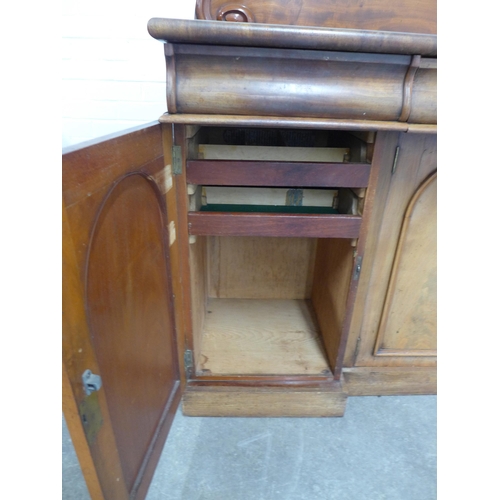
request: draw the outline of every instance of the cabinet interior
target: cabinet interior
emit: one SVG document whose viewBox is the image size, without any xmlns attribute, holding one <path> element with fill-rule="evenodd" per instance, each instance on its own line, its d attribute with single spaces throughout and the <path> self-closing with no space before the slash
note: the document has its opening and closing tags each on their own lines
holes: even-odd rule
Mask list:
<svg viewBox="0 0 500 500">
<path fill-rule="evenodd" d="M 197 375 L 324 375 L 333 370 L 339 345 L 345 312 L 353 259 L 353 248 L 350 240 L 343 239 L 199 236 L 189 245 L 191 274 L 193 342 Z"/>
<path fill-rule="evenodd" d="M 199 234 L 190 236 L 189 250 L 192 305 L 191 311 L 193 351 L 196 376 L 328 376 L 334 371 L 341 340 L 356 243 L 352 237 L 303 237 Z M 188 159 L 270 162 L 304 162 L 369 163 L 369 134 L 359 137 L 343 132 L 314 130 L 238 129 L 209 127 L 196 130 L 188 144 Z M 365 188 L 305 187 L 301 185 L 270 186 L 226 185 L 208 184 L 188 185 L 189 211 L 237 212 L 308 214 L 344 214 L 361 215 Z"/>
</svg>

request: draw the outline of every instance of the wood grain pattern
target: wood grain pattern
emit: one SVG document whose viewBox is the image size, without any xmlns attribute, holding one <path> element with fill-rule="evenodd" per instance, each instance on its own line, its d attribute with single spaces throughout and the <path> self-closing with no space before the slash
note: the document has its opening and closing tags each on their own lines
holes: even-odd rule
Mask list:
<svg viewBox="0 0 500 500">
<path fill-rule="evenodd" d="M 295 128 L 312 129 L 310 128 L 345 130 L 368 131 L 393 131 L 408 132 L 414 134 L 431 134 L 437 132 L 437 125 L 431 124 L 406 123 L 395 121 L 340 119 L 326 118 L 267 116 L 243 115 L 187 113 L 179 114 L 170 114 L 166 113 L 158 118 L 161 123 L 171 123 L 191 125 L 197 124 L 204 126 L 220 126 L 224 125 L 233 126 L 273 127 L 288 128 Z"/>
<path fill-rule="evenodd" d="M 242 5 L 235 3 L 227 3 L 218 8 L 216 15 L 216 19 L 220 21 L 245 22 L 249 22 L 253 23 L 255 20 L 253 13 L 249 9 Z"/>
<path fill-rule="evenodd" d="M 125 477 L 126 486 L 131 491 L 144 457 L 136 457 L 130 450 L 144 450 L 152 439 L 161 414 L 176 381 L 171 375 L 177 369 L 172 339 L 174 332 L 168 308 L 171 298 L 167 280 L 165 228 L 156 194 L 146 178 L 138 174 L 127 176 L 118 181 L 105 198 L 94 223 L 88 247 L 86 272 L 86 309 L 103 382 L 108 388 L 107 398 Z M 137 372 L 143 372 L 143 380 L 138 381 Z M 141 434 L 136 431 L 138 424 L 142 429 Z"/>
<path fill-rule="evenodd" d="M 349 351 L 345 364 L 363 367 L 436 367 L 436 356 L 374 356 L 374 349 L 399 238 L 405 212 L 411 199 L 423 181 L 436 170 L 436 135 L 392 135 L 383 151 L 375 152 L 381 155 L 381 166 L 376 189 L 372 217 L 368 233 L 365 254 L 369 257 L 364 263 L 360 279 L 360 291 L 363 290 L 360 300 L 356 302 L 354 316 L 350 333 Z M 400 148 L 399 157 L 395 172 L 391 174 L 394 153 L 394 149 L 398 144 Z M 418 331 L 414 331 L 417 338 L 413 342 L 418 342 Z M 435 258 L 431 254 L 429 262 Z M 435 222 L 429 221 L 431 225 Z"/>
<path fill-rule="evenodd" d="M 422 368 L 416 367 L 404 368 L 400 367 L 396 368 L 371 368 L 357 367 L 355 368 L 344 368 L 343 372 L 345 381 L 345 386 L 349 396 L 368 396 L 433 394 L 437 394 L 437 374 L 435 368 Z"/>
<path fill-rule="evenodd" d="M 165 228 L 164 186 L 157 186 L 156 180 L 164 178 L 160 171 L 164 168 L 161 144 L 160 125 L 156 125 L 72 151 L 63 156 L 63 193 L 67 226 L 63 242 L 74 249 L 64 269 L 69 288 L 64 293 L 64 305 L 67 321 L 63 335 L 65 339 L 64 362 L 77 407 L 83 397 L 81 375 L 86 367 L 102 376 L 103 387 L 98 394 L 104 424 L 90 450 L 105 498 L 144 498 L 161 448 L 180 397 L 168 270 L 167 239 Z M 76 362 L 84 351 L 90 357 L 90 342 L 97 360 L 87 359 L 88 365 Z"/>
<path fill-rule="evenodd" d="M 104 494 L 99 481 L 99 474 L 93 461 L 84 430 L 81 419 L 79 417 L 79 409 L 76 404 L 67 373 L 63 365 L 62 382 L 62 400 L 63 408 L 66 424 L 70 433 L 72 442 L 77 455 L 80 468 L 84 477 L 88 492 L 90 496 L 93 500 L 105 500 Z M 126 498 L 127 493 L 122 483 L 117 485 L 122 491 L 122 498 Z M 120 492 L 118 492 L 115 497 L 120 498 Z M 122 475 L 121 470 L 118 477 Z M 119 462 L 117 461 L 117 465 L 119 468 Z"/>
<path fill-rule="evenodd" d="M 207 255 L 207 238 L 200 237 L 194 242 L 189 245 L 189 260 L 191 280 L 190 281 L 191 288 L 192 320 L 192 335 L 194 361 L 195 367 L 199 366 L 202 341 L 208 296 Z"/>
<path fill-rule="evenodd" d="M 358 238 L 362 217 L 350 215 L 283 214 L 275 213 L 271 214 L 249 213 L 199 212 L 189 212 L 188 216 L 189 234 L 207 236 L 265 236 L 327 238 Z"/>
<path fill-rule="evenodd" d="M 174 184 L 177 216 L 176 223 L 177 231 L 178 253 L 179 259 L 175 277 L 178 283 L 179 299 L 179 305 L 176 309 L 176 314 L 182 316 L 183 330 L 183 341 L 180 354 L 181 370 L 187 378 L 191 377 L 192 373 L 186 375 L 186 371 L 184 365 L 184 354 L 185 350 L 191 350 L 194 354 L 193 312 L 190 265 L 189 259 L 190 251 L 187 216 L 189 200 L 187 193 L 186 170 L 186 158 L 189 147 L 189 141 L 187 137 L 189 132 L 194 132 L 187 127 L 182 125 L 173 125 L 174 145 L 181 147 L 181 173 L 174 176 Z"/>
<path fill-rule="evenodd" d="M 86 399 L 81 382 L 81 375 L 85 369 L 91 369 L 95 374 L 99 371 L 86 321 L 83 293 L 83 287 L 81 281 L 66 211 L 63 205 L 63 231 L 62 334 L 62 401 L 65 418 L 89 493 L 96 499 L 103 499 L 107 497 L 126 499 L 128 495 L 123 479 L 123 475 L 105 396 L 105 387 L 98 394 L 100 411 L 103 417 L 103 423 L 92 445 L 88 442 L 79 410 L 80 404 Z"/>
<path fill-rule="evenodd" d="M 376 31 L 343 29 L 339 28 L 274 26 L 243 23 L 153 18 L 148 21 L 147 30 L 152 37 L 165 42 L 176 43 L 189 43 L 259 47 L 274 47 L 319 50 L 334 50 L 351 52 L 371 52 L 393 54 L 418 54 L 434 58 L 437 54 L 437 37 L 432 34 L 419 34 L 400 30 L 393 32 L 380 30 Z"/>
<path fill-rule="evenodd" d="M 208 299 L 200 367 L 213 375 L 243 375 L 247 374 L 274 375 L 317 375 L 327 373 L 329 368 L 322 345 L 317 324 L 312 309 L 307 301 L 299 300 L 241 299 Z"/>
<path fill-rule="evenodd" d="M 313 1 L 295 0 L 291 1 L 279 0 L 245 0 L 241 5 L 251 12 L 253 19 L 241 17 L 229 20 L 270 24 L 276 24 L 371 30 L 381 30 L 420 33 L 437 33 L 437 6 L 435 0 L 424 0 L 412 1 L 406 0 L 396 3 L 384 0 L 355 1 L 330 3 L 322 1 Z M 196 19 L 212 20 L 218 18 L 216 14 L 227 0 L 196 0 Z"/>
<path fill-rule="evenodd" d="M 147 493 L 161 455 L 163 451 L 163 446 L 167 438 L 181 400 L 182 392 L 181 387 L 181 383 L 177 380 L 165 406 L 164 410 L 150 444 L 146 452 L 142 465 L 130 496 L 134 500 L 142 500 L 146 499 Z"/>
<path fill-rule="evenodd" d="M 176 68 L 174 55 L 173 48 L 172 44 L 166 43 L 164 46 L 164 51 L 166 63 L 166 84 L 167 108 L 170 113 L 177 113 L 177 100 L 176 91 L 177 87 L 176 80 Z"/>
<path fill-rule="evenodd" d="M 403 104 L 399 121 L 406 122 L 409 118 L 411 110 L 411 105 L 413 86 L 415 75 L 419 67 L 421 60 L 421 55 L 414 55 L 411 62 L 406 74 L 404 82 L 403 95 Z"/>
<path fill-rule="evenodd" d="M 358 290 L 360 282 L 360 276 L 363 270 L 366 246 L 368 235 L 372 222 L 372 214 L 374 201 L 376 194 L 376 188 L 380 174 L 380 171 L 383 165 L 384 151 L 388 150 L 391 151 L 390 135 L 383 132 L 378 132 L 375 146 L 372 150 L 371 155 L 371 169 L 369 185 L 367 190 L 358 194 L 361 198 L 361 209 L 363 213 L 363 219 L 359 237 L 356 243 L 356 250 L 354 254 L 355 259 L 347 297 L 346 313 L 344 318 L 334 375 L 335 379 L 339 380 L 342 375 L 342 368 L 345 363 L 345 357 L 351 326 L 354 317 L 356 300 L 358 295 Z"/>
<path fill-rule="evenodd" d="M 432 68 L 419 68 L 415 74 L 411 100 L 411 109 L 408 122 L 422 125 L 427 124 L 435 124 L 436 120 L 430 117 L 437 116 L 437 71 Z M 408 131 L 414 131 L 410 125 Z M 431 133 L 432 129 L 427 132 Z"/>
<path fill-rule="evenodd" d="M 307 238 L 207 237 L 209 270 L 208 287 L 210 297 L 219 298 L 269 299 L 310 299 L 316 246 L 316 240 Z"/>
<path fill-rule="evenodd" d="M 353 265 L 353 250 L 349 240 L 330 239 L 324 240 L 320 239 L 318 243 L 312 293 L 312 302 L 320 327 L 330 365 L 334 370 L 338 362 L 339 349 L 341 342 L 344 320 L 347 308 L 347 300 Z"/>
<path fill-rule="evenodd" d="M 437 194 L 437 173 L 434 173 L 419 187 L 411 199 L 405 214 L 392 269 L 374 351 L 375 355 L 435 356 L 437 347 Z"/>
<path fill-rule="evenodd" d="M 183 313 L 185 305 L 183 301 L 184 297 L 183 293 L 182 264 L 181 247 L 178 236 L 175 241 L 169 241 L 169 252 L 171 268 L 173 300 L 177 343 L 178 359 L 182 364 L 186 342 L 185 334 L 186 330 L 185 323 L 185 316 Z M 167 222 L 169 228 L 173 224 L 179 224 L 178 210 L 177 205 L 177 192 L 178 176 L 171 175 L 172 187 L 166 191 L 165 195 L 167 208 Z M 162 148 L 164 156 L 165 171 L 167 172 L 166 178 L 168 178 L 172 170 L 173 124 L 162 124 Z M 181 392 L 182 392 L 186 379 L 185 371 L 181 365 L 180 370 Z"/>
<path fill-rule="evenodd" d="M 188 387 L 183 400 L 183 413 L 188 416 L 244 417 L 340 417 L 344 415 L 346 405 L 347 395 L 340 384 L 336 385 L 331 384 L 330 388 L 293 388 L 289 387 L 277 388 L 268 387 L 262 388 L 204 387 Z"/>
<path fill-rule="evenodd" d="M 368 54 L 238 47 L 225 47 L 187 44 L 174 46 L 174 53 L 176 72 L 176 108 L 178 113 L 198 113 L 331 118 L 388 121 L 398 121 L 401 115 L 404 89 L 404 81 L 412 58 L 402 55 Z M 430 100 L 421 99 L 411 100 L 414 113 L 410 114 L 409 121 L 419 123 L 436 123 L 436 113 L 435 100 L 430 97 L 436 94 L 436 69 L 420 70 L 413 81 L 414 94 L 424 93 Z"/>
<path fill-rule="evenodd" d="M 370 173 L 370 165 L 362 163 L 358 164 L 333 163 L 279 162 L 255 161 L 209 160 L 189 160 L 187 164 L 187 179 L 189 183 L 205 185 L 234 186 L 265 186 L 288 187 L 367 187 Z"/>
<path fill-rule="evenodd" d="M 359 346 L 361 331 L 361 327 L 364 317 L 363 305 L 365 298 L 369 292 L 369 277 L 375 264 L 374 257 L 374 249 L 378 236 L 378 231 L 383 214 L 391 178 L 391 171 L 400 134 L 382 131 L 377 133 L 372 160 L 373 171 L 371 177 L 365 200 L 366 213 L 364 219 L 363 229 L 358 242 L 358 248 L 364 250 L 362 268 L 357 284 L 357 296 L 353 304 L 351 321 L 349 323 L 349 332 L 343 360 L 343 365 L 347 367 L 353 367 Z"/>
</svg>

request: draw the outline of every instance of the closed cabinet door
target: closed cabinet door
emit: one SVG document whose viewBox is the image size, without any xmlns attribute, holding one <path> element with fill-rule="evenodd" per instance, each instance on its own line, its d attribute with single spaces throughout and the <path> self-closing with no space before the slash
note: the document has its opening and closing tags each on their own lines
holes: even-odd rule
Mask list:
<svg viewBox="0 0 500 500">
<path fill-rule="evenodd" d="M 384 299 L 384 305 L 377 335 L 374 351 L 374 356 L 431 356 L 436 354 L 436 306 L 437 302 L 436 291 L 436 257 L 437 173 L 433 173 L 423 182 L 413 195 L 406 210 L 398 240 L 391 271 L 389 282 Z"/>
<path fill-rule="evenodd" d="M 165 197 L 169 185 L 162 145 L 162 133 L 159 123 L 63 154 L 63 408 L 68 426 L 92 499 L 143 499 L 181 395 L 170 280 L 169 245 L 175 241 L 169 236 Z"/>
<path fill-rule="evenodd" d="M 405 367 L 428 367 L 436 365 L 436 305 L 437 187 L 436 152 L 436 135 L 400 134 L 394 142 L 392 156 L 394 160 L 386 165 L 381 171 L 375 196 L 374 207 L 365 254 L 370 256 L 364 261 L 360 284 L 363 293 L 358 294 L 351 334 L 350 366 L 385 367 L 398 366 Z M 349 353 L 346 359 L 349 367 Z"/>
</svg>

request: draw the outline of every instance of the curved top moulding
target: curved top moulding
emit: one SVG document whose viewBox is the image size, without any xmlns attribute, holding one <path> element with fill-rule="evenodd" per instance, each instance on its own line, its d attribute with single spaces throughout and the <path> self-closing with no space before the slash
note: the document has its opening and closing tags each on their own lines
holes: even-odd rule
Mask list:
<svg viewBox="0 0 500 500">
<path fill-rule="evenodd" d="M 148 22 L 148 31 L 152 37 L 164 42 L 215 45 L 224 45 L 317 50 L 411 55 L 417 54 L 426 57 L 437 57 L 437 35 L 361 30 L 262 24 L 197 20 L 185 20 L 154 18 Z"/>
</svg>

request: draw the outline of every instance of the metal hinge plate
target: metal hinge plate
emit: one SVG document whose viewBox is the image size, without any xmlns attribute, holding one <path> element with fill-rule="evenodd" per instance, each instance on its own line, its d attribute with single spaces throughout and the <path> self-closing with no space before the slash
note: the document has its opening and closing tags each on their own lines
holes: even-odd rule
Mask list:
<svg viewBox="0 0 500 500">
<path fill-rule="evenodd" d="M 184 351 L 184 366 L 187 378 L 188 377 L 189 378 L 192 373 L 193 369 L 193 353 L 190 349 Z"/>
<path fill-rule="evenodd" d="M 87 440 L 90 445 L 94 443 L 99 431 L 103 424 L 103 419 L 100 408 L 97 392 L 93 392 L 88 396 L 86 396 L 79 406 L 79 411 L 84 430 Z"/>
<path fill-rule="evenodd" d="M 182 157 L 181 146 L 175 145 L 173 146 L 172 147 L 172 169 L 173 175 L 178 175 L 182 174 Z"/>
<path fill-rule="evenodd" d="M 356 343 L 354 355 L 354 362 L 356 361 L 358 356 L 360 347 L 361 337 L 358 337 Z"/>
</svg>

